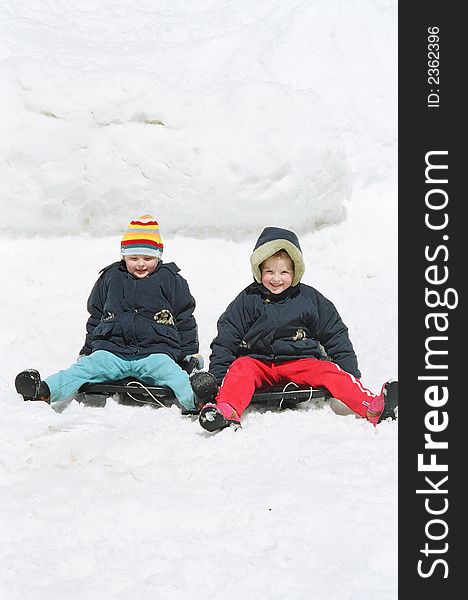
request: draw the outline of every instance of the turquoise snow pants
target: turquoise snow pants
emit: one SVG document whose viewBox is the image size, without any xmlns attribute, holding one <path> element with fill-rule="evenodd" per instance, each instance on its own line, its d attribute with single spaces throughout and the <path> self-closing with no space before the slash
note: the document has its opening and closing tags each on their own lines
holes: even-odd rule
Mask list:
<svg viewBox="0 0 468 600">
<path fill-rule="evenodd" d="M 44 379 L 50 390 L 50 399 L 51 403 L 72 398 L 83 384 L 118 380 L 128 377 L 134 377 L 149 385 L 166 386 L 172 389 L 177 399 L 185 409 L 195 409 L 193 392 L 190 383 L 188 374 L 171 358 L 164 354 L 153 354 L 145 357 L 131 358 L 116 355 L 104 350 L 98 350 L 87 356 L 84 356 L 69 368 L 60 371 Z"/>
</svg>

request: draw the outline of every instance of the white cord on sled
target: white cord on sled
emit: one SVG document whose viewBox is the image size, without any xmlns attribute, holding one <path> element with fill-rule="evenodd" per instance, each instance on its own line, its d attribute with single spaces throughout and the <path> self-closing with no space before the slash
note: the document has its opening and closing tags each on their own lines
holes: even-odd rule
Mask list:
<svg viewBox="0 0 468 600">
<path fill-rule="evenodd" d="M 292 382 L 288 382 L 284 387 L 282 390 L 282 392 L 286 392 L 288 387 L 292 385 L 299 389 L 299 387 L 296 383 Z M 304 401 L 309 401 L 312 399 L 313 395 L 313 389 L 314 388 L 310 387 L 310 391 L 309 398 L 308 398 Z M 281 409 L 285 398 L 283 397 L 280 402 L 279 404 L 279 408 Z"/>
<path fill-rule="evenodd" d="M 159 399 L 154 396 L 146 386 L 139 381 L 131 381 L 127 383 L 127 388 L 131 386 L 136 386 L 141 388 L 145 390 L 146 392 L 154 401 L 156 403 L 162 407 L 167 409 L 169 407 L 162 403 Z M 136 402 L 144 404 L 152 404 L 152 402 L 135 398 L 128 390 L 126 392 L 129 397 Z"/>
</svg>

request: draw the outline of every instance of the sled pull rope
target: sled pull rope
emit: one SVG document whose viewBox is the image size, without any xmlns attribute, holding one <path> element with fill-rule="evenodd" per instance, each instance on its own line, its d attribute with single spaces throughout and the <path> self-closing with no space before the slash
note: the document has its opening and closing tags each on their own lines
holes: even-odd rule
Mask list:
<svg viewBox="0 0 468 600">
<path fill-rule="evenodd" d="M 168 409 L 169 407 L 163 404 L 159 399 L 154 396 L 146 386 L 139 381 L 130 381 L 127 383 L 127 387 L 136 386 L 141 388 L 145 390 L 146 392 L 154 401 L 156 403 L 162 407 Z M 127 389 L 127 394 L 130 398 L 136 402 L 143 404 L 152 404 L 152 402 L 144 401 L 146 400 L 142 400 L 135 398 Z"/>
<path fill-rule="evenodd" d="M 296 389 L 299 389 L 299 386 L 293 382 L 289 382 L 283 387 L 282 392 L 286 392 L 289 386 L 295 386 Z M 309 402 L 312 398 L 313 393 L 313 389 L 311 386 L 310 389 L 309 398 L 305 401 Z M 283 397 L 280 402 L 279 404 L 279 408 L 281 409 L 285 398 Z"/>
</svg>

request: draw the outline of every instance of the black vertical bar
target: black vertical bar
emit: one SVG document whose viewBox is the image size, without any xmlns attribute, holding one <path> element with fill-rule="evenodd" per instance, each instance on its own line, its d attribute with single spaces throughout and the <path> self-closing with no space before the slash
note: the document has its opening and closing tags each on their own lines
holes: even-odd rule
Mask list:
<svg viewBox="0 0 468 600">
<path fill-rule="evenodd" d="M 463 147 L 468 128 L 463 95 L 467 77 L 465 42 L 468 38 L 459 3 L 428 0 L 422 3 L 399 2 L 399 378 L 400 384 L 399 431 L 399 599 L 417 597 L 425 600 L 454 598 L 465 594 L 462 578 L 466 552 L 461 546 L 467 521 L 465 515 L 468 509 L 464 481 L 468 476 L 465 464 L 468 453 L 468 398 L 462 383 L 463 370 L 468 371 L 465 358 L 467 351 L 466 305 L 463 290 L 468 271 L 465 265 L 468 243 L 468 223 L 464 208 L 468 203 L 467 195 L 462 188 L 463 164 L 468 153 Z"/>
</svg>

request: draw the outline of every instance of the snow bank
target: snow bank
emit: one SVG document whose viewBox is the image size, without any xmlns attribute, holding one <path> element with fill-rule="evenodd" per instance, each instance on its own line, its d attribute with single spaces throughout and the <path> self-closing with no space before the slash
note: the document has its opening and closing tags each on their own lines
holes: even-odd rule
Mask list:
<svg viewBox="0 0 468 600">
<path fill-rule="evenodd" d="M 395 135 L 395 55 L 395 11 L 394 3 L 358 0 L 309 5 L 301 1 L 272 0 L 265 2 L 205 0 L 197 3 L 156 1 L 81 3 L 71 8 L 68 2 L 41 0 L 31 5 L 2 2 L 0 25 L 2 44 L 0 48 L 0 211 L 5 233 L 58 235 L 85 232 L 103 236 L 121 232 L 130 214 L 152 211 L 170 233 L 235 238 L 259 229 L 268 218 L 303 233 L 343 220 L 345 200 L 351 197 L 352 172 L 348 152 L 354 152 L 356 165 L 367 168 L 375 178 L 375 161 L 369 161 L 369 143 L 379 143 L 379 168 L 388 168 L 388 139 Z M 10 219 L 10 207 L 15 205 L 17 219 Z"/>
<path fill-rule="evenodd" d="M 205 92 L 183 95 L 160 83 L 155 74 L 129 71 L 84 72 L 30 60 L 15 60 L 3 65 L 4 113 L 0 154 L 0 215 L 5 217 L 5 233 L 38 233 L 52 235 L 88 232 L 99 236 L 122 231 L 131 215 L 154 213 L 166 230 L 201 236 L 216 235 L 224 237 L 262 227 L 268 213 L 285 226 L 303 231 L 339 221 L 344 216 L 343 201 L 350 193 L 350 172 L 343 149 L 318 98 L 311 91 L 291 89 L 279 83 L 252 81 L 231 82 L 213 86 Z M 12 204 L 19 219 L 6 218 Z"/>
</svg>

